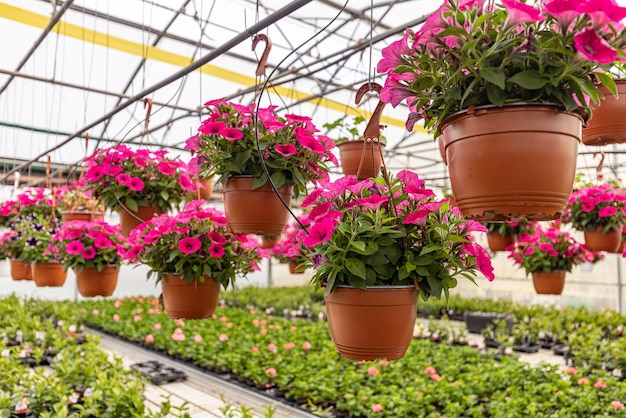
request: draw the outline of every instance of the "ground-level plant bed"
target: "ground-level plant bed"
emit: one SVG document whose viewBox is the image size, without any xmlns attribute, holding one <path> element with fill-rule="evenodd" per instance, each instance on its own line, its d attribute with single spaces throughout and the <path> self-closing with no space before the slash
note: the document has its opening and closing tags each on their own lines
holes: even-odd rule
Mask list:
<svg viewBox="0 0 626 418">
<path fill-rule="evenodd" d="M 13 296 L 0 299 L 0 333 L 3 337 L 0 341 L 0 417 L 26 416 L 39 417 L 166 417 L 168 406 L 164 405 L 160 412 L 150 411 L 144 404 L 144 391 L 146 380 L 136 373 L 125 369 L 120 358 L 112 358 L 98 346 L 98 339 L 82 333 L 78 320 L 79 312 L 61 305 L 57 307 L 48 302 L 41 302 L 34 300 L 22 300 Z"/>
<path fill-rule="evenodd" d="M 184 321 L 171 319 L 160 312 L 156 299 L 135 297 L 131 299 L 107 300 L 57 304 L 55 308 L 72 310 L 87 326 L 100 328 L 216 372 L 229 375 L 231 380 L 239 381 L 279 399 L 285 399 L 310 411 L 327 411 L 334 416 L 373 417 L 423 416 L 427 417 L 452 416 L 506 417 L 515 416 L 605 416 L 624 413 L 620 406 L 626 401 L 626 384 L 606 371 L 578 368 L 575 375 L 565 373 L 556 366 L 543 364 L 535 367 L 516 360 L 515 356 L 486 356 L 471 347 L 435 343 L 414 339 L 404 359 L 396 361 L 359 362 L 342 359 L 335 351 L 324 323 L 304 320 L 288 320 L 251 309 L 218 308 L 212 319 Z"/>
</svg>

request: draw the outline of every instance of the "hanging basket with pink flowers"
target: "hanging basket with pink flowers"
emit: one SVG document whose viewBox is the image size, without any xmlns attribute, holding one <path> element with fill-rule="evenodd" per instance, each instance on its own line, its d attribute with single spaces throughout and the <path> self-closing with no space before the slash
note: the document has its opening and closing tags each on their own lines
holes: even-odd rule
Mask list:
<svg viewBox="0 0 626 418">
<path fill-rule="evenodd" d="M 231 228 L 236 233 L 244 234 L 276 235 L 281 234 L 289 216 L 288 210 L 292 196 L 297 197 L 306 191 L 306 185 L 328 179 L 329 163 L 338 163 L 332 152 L 335 143 L 327 137 L 317 134 L 317 130 L 309 117 L 291 114 L 280 116 L 275 112 L 276 105 L 255 110 L 254 105 L 246 106 L 221 100 L 214 100 L 205 104 L 209 111 L 208 117 L 200 126 L 197 134 L 188 139 L 185 148 L 193 152 L 194 156 L 189 164 L 192 171 L 205 178 L 217 176 L 217 181 L 223 185 L 225 215 Z"/>
<path fill-rule="evenodd" d="M 196 189 L 188 173 L 186 164 L 180 160 L 169 157 L 166 150 L 134 149 L 122 144 L 112 147 L 99 149 L 85 160 L 87 164 L 84 180 L 93 197 L 103 202 L 106 207 L 120 213 L 123 234 L 127 236 L 134 227 L 148 219 L 177 207 L 184 201 L 187 193 Z"/>
</svg>

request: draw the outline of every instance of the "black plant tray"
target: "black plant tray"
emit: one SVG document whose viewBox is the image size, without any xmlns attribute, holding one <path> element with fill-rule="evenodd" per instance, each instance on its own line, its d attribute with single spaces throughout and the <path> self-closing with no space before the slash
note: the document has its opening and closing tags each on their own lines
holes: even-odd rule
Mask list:
<svg viewBox="0 0 626 418">
<path fill-rule="evenodd" d="M 513 350 L 517 352 L 530 353 L 538 353 L 542 345 L 534 343 L 529 344 L 513 345 Z"/>
<path fill-rule="evenodd" d="M 564 356 L 564 355 L 568 354 L 570 350 L 568 345 L 559 343 L 555 344 L 552 348 L 553 353 L 556 355 Z"/>
<path fill-rule="evenodd" d="M 187 380 L 187 375 L 182 371 L 172 367 L 166 366 L 159 362 L 154 360 L 141 363 L 136 363 L 130 366 L 132 370 L 136 370 L 150 379 L 151 383 L 157 385 L 176 381 Z"/>
<path fill-rule="evenodd" d="M 499 348 L 501 344 L 494 340 L 485 338 L 484 341 L 485 347 L 492 348 Z"/>
<path fill-rule="evenodd" d="M 509 331 L 511 330 L 515 319 L 513 315 L 501 313 L 483 312 L 466 312 L 464 316 L 467 330 L 470 333 L 481 334 L 484 329 L 491 325 L 497 320 L 505 320 Z"/>
</svg>

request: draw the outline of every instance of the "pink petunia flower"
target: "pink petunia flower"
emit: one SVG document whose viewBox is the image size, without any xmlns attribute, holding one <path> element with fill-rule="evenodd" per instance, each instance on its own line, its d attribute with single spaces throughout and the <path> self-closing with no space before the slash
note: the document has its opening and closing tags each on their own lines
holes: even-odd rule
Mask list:
<svg viewBox="0 0 626 418">
<path fill-rule="evenodd" d="M 201 239 L 194 237 L 185 237 L 178 242 L 178 248 L 182 253 L 187 254 L 192 254 L 196 252 L 201 248 L 202 244 Z"/>
<path fill-rule="evenodd" d="M 378 375 L 380 373 L 379 369 L 374 366 L 372 366 L 367 369 L 368 376 L 369 375 L 373 375 L 371 376 Z"/>
<path fill-rule="evenodd" d="M 377 403 L 372 405 L 371 409 L 373 413 L 377 413 L 382 412 L 384 408 L 382 408 L 384 407 L 380 404 Z"/>
<path fill-rule="evenodd" d="M 277 375 L 277 370 L 274 368 L 269 368 L 265 370 L 265 372 L 266 374 L 272 377 L 276 377 Z"/>
</svg>

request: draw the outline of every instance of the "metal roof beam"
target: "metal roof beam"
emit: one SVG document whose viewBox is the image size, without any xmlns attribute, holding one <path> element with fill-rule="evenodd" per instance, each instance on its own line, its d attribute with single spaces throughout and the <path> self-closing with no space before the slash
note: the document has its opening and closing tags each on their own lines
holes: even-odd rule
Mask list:
<svg viewBox="0 0 626 418">
<path fill-rule="evenodd" d="M 43 153 L 24 163 L 12 169 L 1 178 L 0 181 L 5 181 L 10 175 L 23 168 L 27 167 L 52 151 L 59 149 L 84 132 L 94 127 L 123 110 L 132 104 L 150 94 L 166 86 L 206 64 L 242 42 L 249 39 L 250 36 L 266 28 L 277 21 L 311 2 L 313 0 L 295 0 L 290 3 L 246 30 L 240 33 L 219 47 L 202 57 L 198 60 L 159 82 L 145 89 L 110 111 L 95 121 L 85 126 L 60 143 L 55 146 L 50 148 Z"/>
<path fill-rule="evenodd" d="M 18 73 L 26 63 L 41 44 L 46 37 L 53 28 L 58 22 L 63 15 L 68 9 L 75 0 L 66 0 L 57 13 L 53 16 L 48 24 L 38 38 L 33 44 L 29 50 L 17 66 L 15 70 Z M 0 96 L 10 84 L 14 78 L 12 75 L 0 89 Z"/>
</svg>

